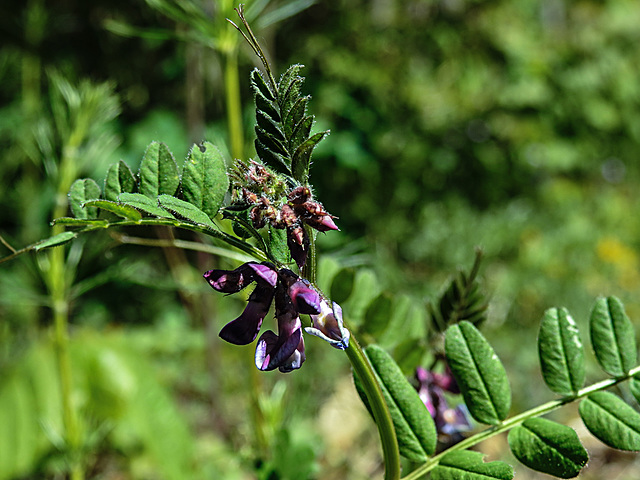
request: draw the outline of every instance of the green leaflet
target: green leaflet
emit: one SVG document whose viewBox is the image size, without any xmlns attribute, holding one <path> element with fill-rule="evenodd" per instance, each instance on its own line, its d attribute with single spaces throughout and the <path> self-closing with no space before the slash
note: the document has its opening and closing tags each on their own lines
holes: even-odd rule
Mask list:
<svg viewBox="0 0 640 480">
<path fill-rule="evenodd" d="M 295 128 L 305 115 L 308 103 L 311 97 L 308 94 L 307 96 L 298 98 L 288 112 L 284 112 L 283 124 L 284 132 L 287 138 L 291 138 Z M 296 147 L 289 146 L 292 152 Z"/>
<path fill-rule="evenodd" d="M 299 64 L 293 64 L 282 75 L 278 84 L 278 100 L 282 116 L 288 112 L 298 98 L 303 79 L 298 75 L 303 66 Z"/>
<path fill-rule="evenodd" d="M 470 322 L 464 321 L 458 324 L 450 326 L 445 333 L 445 352 L 448 363 L 460 388 L 470 413 L 478 422 L 495 425 L 505 419 L 508 414 L 511 402 L 510 386 L 503 366 L 493 349 L 479 331 Z"/>
<path fill-rule="evenodd" d="M 508 437 L 509 446 L 517 459 L 526 466 L 540 472 L 562 478 L 572 478 L 577 476 L 589 459 L 588 453 L 582 445 L 576 432 L 571 428 L 543 418 L 530 418 L 510 431 Z"/>
<path fill-rule="evenodd" d="M 212 229 L 216 228 L 215 226 L 207 214 L 192 204 L 169 195 L 158 195 L 158 201 L 159 205 L 180 217 L 194 224 L 207 226 Z"/>
<path fill-rule="evenodd" d="M 622 450 L 635 451 L 640 451 L 640 414 L 614 393 L 600 391 L 590 395 L 579 404 L 579 413 L 585 425 L 592 434 L 608 446 Z"/>
<path fill-rule="evenodd" d="M 118 202 L 127 205 L 150 215 L 162 218 L 175 218 L 169 212 L 158 206 L 157 199 L 155 198 L 151 198 L 139 193 L 123 193 L 118 196 Z"/>
<path fill-rule="evenodd" d="M 381 336 L 386 329 L 390 321 L 392 314 L 392 307 L 393 303 L 392 298 L 388 293 L 383 292 L 370 302 L 366 309 L 364 316 L 364 322 L 361 329 L 360 329 L 362 333 L 366 333 L 375 337 Z"/>
<path fill-rule="evenodd" d="M 270 88 L 266 83 L 260 72 L 257 68 L 254 68 L 250 75 L 251 84 L 256 92 L 261 94 L 269 101 L 273 101 L 276 99 L 273 93 Z"/>
<path fill-rule="evenodd" d="M 87 178 L 75 180 L 71 186 L 68 194 L 70 207 L 72 212 L 75 217 L 84 219 L 91 218 L 96 218 L 98 214 L 97 209 L 90 207 L 86 209 L 82 207 L 86 201 L 100 198 L 101 194 L 100 188 L 94 180 Z"/>
<path fill-rule="evenodd" d="M 291 259 L 287 243 L 287 233 L 286 229 L 277 229 L 269 225 L 268 234 L 268 245 L 270 253 L 276 260 L 284 264 L 288 263 Z"/>
<path fill-rule="evenodd" d="M 630 382 L 629 387 L 632 394 L 639 403 L 640 403 L 640 377 L 636 376 L 630 380 Z"/>
<path fill-rule="evenodd" d="M 54 219 L 52 223 L 55 225 L 78 226 L 89 226 L 97 228 L 101 228 L 105 227 L 110 223 L 104 219 L 82 219 L 71 217 L 59 217 L 61 218 Z"/>
<path fill-rule="evenodd" d="M 304 184 L 307 184 L 308 179 L 311 155 L 316 146 L 323 138 L 329 134 L 329 131 L 323 131 L 315 134 L 298 146 L 293 154 L 291 168 L 292 173 L 295 179 Z"/>
<path fill-rule="evenodd" d="M 546 383 L 551 390 L 562 395 L 576 394 L 583 385 L 585 377 L 584 350 L 577 326 L 565 308 L 552 308 L 545 312 L 540 328 L 538 339 L 538 349 L 543 377 Z"/>
<path fill-rule="evenodd" d="M 377 345 L 369 345 L 365 350 L 381 386 L 385 400 L 390 411 L 397 437 L 401 455 L 414 462 L 423 462 L 435 451 L 437 436 L 434 421 L 416 391 L 407 380 L 398 366 L 389 354 Z M 356 387 L 364 403 L 369 408 L 368 401 L 358 378 L 354 377 Z"/>
<path fill-rule="evenodd" d="M 86 207 L 95 207 L 115 214 L 126 219 L 136 221 L 141 220 L 142 216 L 138 210 L 131 206 L 107 200 L 90 200 L 83 205 Z"/>
<path fill-rule="evenodd" d="M 160 194 L 174 195 L 180 183 L 178 168 L 172 153 L 164 143 L 152 142 L 147 148 L 140 165 L 139 172 L 139 178 L 140 182 L 139 189 L 140 193 L 150 198 L 154 199 Z"/>
<path fill-rule="evenodd" d="M 221 153 L 215 146 L 208 142 L 204 142 L 201 146 L 193 145 L 184 164 L 182 179 L 182 193 L 185 201 L 192 204 L 205 213 L 212 219 L 216 216 L 223 203 L 225 195 L 229 187 L 229 179 L 226 173 L 226 166 Z"/>
<path fill-rule="evenodd" d="M 454 451 L 444 456 L 437 467 L 433 469 L 431 476 L 431 480 L 511 480 L 514 475 L 513 468 L 509 465 L 501 461 L 483 462 L 484 453 L 467 450 L 461 450 L 459 451 Z"/>
<path fill-rule="evenodd" d="M 591 311 L 590 326 L 591 341 L 597 359 L 604 371 L 609 374 L 616 377 L 625 375 L 629 370 L 635 366 L 637 357 L 636 351 L 635 334 L 632 324 L 624 311 L 624 307 L 620 300 L 615 297 L 599 298 Z"/>
<path fill-rule="evenodd" d="M 111 201 L 116 201 L 119 194 L 125 192 L 129 193 L 135 191 L 137 186 L 135 179 L 131 170 L 127 164 L 121 160 L 120 161 L 111 165 L 108 170 L 105 179 L 104 198 Z"/>
<path fill-rule="evenodd" d="M 33 248 L 36 252 L 43 249 L 62 245 L 72 240 L 77 237 L 77 233 L 69 231 L 65 231 L 37 243 Z"/>
</svg>

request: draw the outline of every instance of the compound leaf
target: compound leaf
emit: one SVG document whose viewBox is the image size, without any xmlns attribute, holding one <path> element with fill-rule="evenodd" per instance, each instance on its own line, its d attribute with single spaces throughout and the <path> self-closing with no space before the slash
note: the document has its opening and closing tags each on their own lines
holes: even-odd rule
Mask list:
<svg viewBox="0 0 640 480">
<path fill-rule="evenodd" d="M 593 393 L 581 402 L 579 406 L 579 413 L 587 429 L 597 438 L 607 445 L 621 450 L 640 451 L 640 414 L 616 395 L 612 393 L 602 391 Z"/>
</svg>

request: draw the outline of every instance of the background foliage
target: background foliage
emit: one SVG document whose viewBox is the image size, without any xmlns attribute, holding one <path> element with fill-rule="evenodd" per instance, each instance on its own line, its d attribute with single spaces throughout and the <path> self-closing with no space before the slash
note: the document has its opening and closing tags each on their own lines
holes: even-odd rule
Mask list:
<svg viewBox="0 0 640 480">
<path fill-rule="evenodd" d="M 291 63 L 302 63 L 316 131 L 332 130 L 316 151 L 310 177 L 326 209 L 339 218 L 340 233 L 319 237 L 326 260 L 320 268 L 321 282 L 344 307 L 347 321 L 386 347 L 425 335 L 427 306 L 459 266 L 470 267 L 477 244 L 486 251 L 480 277 L 491 298 L 485 329 L 510 372 L 523 379 L 514 391 L 514 409 L 540 399 L 529 378 L 535 368 L 535 331 L 546 308 L 565 306 L 584 323 L 596 295 L 620 295 L 634 324 L 639 316 L 639 233 L 636 154 L 640 140 L 640 86 L 637 77 L 640 6 L 632 0 L 348 1 L 246 2 L 262 14 L 254 24 L 279 74 Z M 209 255 L 170 248 L 149 249 L 130 244 L 150 232 L 127 230 L 124 237 L 97 231 L 65 250 L 76 402 L 81 411 L 83 460 L 95 478 L 148 478 L 164 471 L 167 478 L 254 478 L 305 478 L 322 473 L 333 478 L 369 478 L 379 465 L 368 418 L 354 395 L 345 358 L 311 341 L 303 372 L 285 378 L 252 371 L 251 349 L 229 348 L 217 339 L 217 330 L 242 309 L 238 300 L 214 297 L 200 277 L 203 270 L 235 264 Z M 255 60 L 223 17 L 233 17 L 232 1 L 9 1 L 0 5 L 0 176 L 0 234 L 16 249 L 48 236 L 57 198 L 78 177 L 104 178 L 108 165 L 122 158 L 135 172 L 147 146 L 153 139 L 167 143 L 178 160 L 186 156 L 192 142 L 212 141 L 226 156 L 253 156 L 253 106 L 248 76 Z M 67 467 L 69 448 L 59 442 L 61 425 L 57 373 L 37 366 L 50 365 L 53 345 L 46 255 L 38 254 L 2 265 L 0 272 L 0 410 L 15 423 L 0 426 L 20 439 L 13 455 L 0 454 L 0 478 L 50 478 Z M 411 328 L 372 329 L 365 307 L 382 290 L 404 298 L 389 310 Z M 592 450 L 592 467 L 584 478 L 633 478 L 632 461 L 623 455 L 605 458 Z M 228 120 L 232 59 L 237 60 L 243 120 L 239 134 Z M 158 230 L 153 238 L 195 240 L 194 235 Z M 23 409 L 14 414 L 1 407 L 16 397 Z M 492 455 L 505 448 L 489 444 L 483 447 Z M 522 466 L 516 478 L 529 478 Z"/>
</svg>

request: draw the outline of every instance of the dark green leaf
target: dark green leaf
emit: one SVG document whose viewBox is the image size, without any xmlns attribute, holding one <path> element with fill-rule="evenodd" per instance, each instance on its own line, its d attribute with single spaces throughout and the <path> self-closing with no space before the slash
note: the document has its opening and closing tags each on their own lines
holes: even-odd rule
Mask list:
<svg viewBox="0 0 640 480">
<path fill-rule="evenodd" d="M 636 351 L 635 332 L 620 300 L 615 297 L 599 298 L 591 312 L 590 323 L 591 342 L 597 359 L 604 371 L 613 376 L 622 376 L 635 366 L 637 356 Z"/>
<path fill-rule="evenodd" d="M 307 183 L 310 165 L 311 155 L 314 149 L 323 138 L 329 134 L 329 131 L 316 133 L 298 147 L 297 148 L 294 153 L 292 159 L 291 171 L 295 179 L 304 184 Z"/>
<path fill-rule="evenodd" d="M 277 106 L 266 98 L 259 92 L 257 92 L 255 97 L 256 109 L 257 112 L 262 112 L 272 119 L 277 122 L 281 121 L 281 117 L 277 109 Z"/>
<path fill-rule="evenodd" d="M 176 191 L 180 182 L 178 168 L 174 158 L 168 147 L 164 143 L 152 142 L 147 148 L 141 162 L 139 171 L 140 183 L 139 192 L 144 195 L 155 200 L 159 194 L 164 194 L 173 195 Z"/>
<path fill-rule="evenodd" d="M 295 127 L 291 135 L 289 142 L 289 146 L 291 151 L 295 151 L 299 146 L 309 138 L 314 119 L 314 116 L 307 116 L 300 120 L 300 121 Z"/>
<path fill-rule="evenodd" d="M 304 81 L 303 77 L 297 76 L 299 77 L 294 78 L 286 92 L 283 97 L 279 97 L 281 116 L 284 119 L 287 114 L 293 107 L 300 97 L 300 93 L 302 85 Z"/>
<path fill-rule="evenodd" d="M 407 380 L 394 360 L 383 349 L 376 345 L 370 345 L 364 350 L 378 378 L 395 427 L 401 454 L 412 461 L 419 462 L 425 461 L 435 451 L 437 436 L 434 421 L 416 391 Z M 362 400 L 367 404 L 366 395 L 361 391 Z"/>
<path fill-rule="evenodd" d="M 341 304 L 349 298 L 353 290 L 355 277 L 355 270 L 352 268 L 342 268 L 333 278 L 330 289 L 330 298 L 337 303 Z"/>
<path fill-rule="evenodd" d="M 281 155 L 276 153 L 268 149 L 264 144 L 263 145 L 258 137 L 254 143 L 256 151 L 259 157 L 263 163 L 273 166 L 281 165 L 285 169 L 286 173 L 290 171 L 290 166 L 287 160 Z"/>
<path fill-rule="evenodd" d="M 289 250 L 287 244 L 287 233 L 286 229 L 279 229 L 269 226 L 268 235 L 268 245 L 271 256 L 278 262 L 285 264 L 291 261 Z"/>
<path fill-rule="evenodd" d="M 136 182 L 132 172 L 128 165 L 121 160 L 120 161 L 111 165 L 107 173 L 105 180 L 105 184 L 104 195 L 105 199 L 112 201 L 116 201 L 119 194 L 125 192 L 129 193 L 135 191 L 136 187 Z"/>
<path fill-rule="evenodd" d="M 295 64 L 289 67 L 282 75 L 278 84 L 278 101 L 280 104 L 280 109 L 283 115 L 289 110 L 285 106 L 285 100 L 288 94 L 292 93 L 291 88 L 292 84 L 298 80 L 298 89 L 301 84 L 301 78 L 298 74 L 303 67 L 303 65 Z M 292 101 L 288 108 L 294 103 Z"/>
<path fill-rule="evenodd" d="M 85 203 L 85 207 L 95 207 L 110 212 L 127 219 L 135 221 L 139 221 L 142 217 L 139 211 L 131 206 L 124 204 L 122 204 L 107 200 L 92 200 Z"/>
<path fill-rule="evenodd" d="M 280 127 L 274 120 L 265 113 L 258 110 L 256 113 L 256 117 L 257 125 L 263 130 L 267 133 L 271 135 L 276 139 L 284 144 L 286 141 L 285 136 Z"/>
<path fill-rule="evenodd" d="M 456 379 L 470 413 L 478 422 L 495 425 L 505 419 L 509 411 L 511 400 L 509 383 L 503 366 L 493 349 L 479 331 L 470 322 L 464 321 L 458 324 L 450 326 L 445 333 L 445 351 L 448 363 Z"/>
<path fill-rule="evenodd" d="M 257 137 L 264 146 L 266 148 L 272 152 L 287 157 L 289 154 L 287 150 L 282 141 L 279 140 L 261 128 L 256 125 L 255 130 Z"/>
<path fill-rule="evenodd" d="M 37 243 L 33 248 L 37 251 L 47 248 L 59 246 L 64 244 L 72 240 L 78 236 L 75 232 L 65 231 L 42 241 Z"/>
<path fill-rule="evenodd" d="M 454 451 L 445 455 L 431 474 L 431 480 L 511 480 L 514 475 L 513 468 L 509 465 L 501 461 L 483 462 L 484 453 L 474 451 L 464 450 Z"/>
<path fill-rule="evenodd" d="M 380 294 L 370 303 L 365 312 L 364 323 L 361 329 L 362 332 L 376 337 L 382 334 L 388 326 L 392 313 L 392 299 L 390 295 L 384 292 Z"/>
<path fill-rule="evenodd" d="M 270 87 L 266 83 L 260 71 L 256 68 L 250 73 L 251 84 L 255 91 L 259 92 L 267 99 L 272 101 L 275 100 L 275 96 Z"/>
<path fill-rule="evenodd" d="M 216 147 L 207 141 L 200 146 L 194 145 L 191 149 L 183 167 L 182 186 L 183 197 L 186 202 L 190 203 L 207 214 L 212 219 L 216 216 L 224 201 L 225 195 L 229 187 L 229 179 L 226 173 L 226 166 L 222 155 Z"/>
<path fill-rule="evenodd" d="M 284 132 L 288 139 L 290 138 L 295 128 L 298 124 L 304 117 L 309 99 L 312 98 L 309 96 L 299 97 L 290 110 L 284 114 L 283 123 Z"/>
<path fill-rule="evenodd" d="M 545 312 L 540 328 L 538 339 L 538 347 L 542 373 L 545 381 L 551 390 L 562 395 L 576 394 L 583 385 L 585 377 L 584 351 L 578 328 L 566 308 L 552 308 Z"/>
<path fill-rule="evenodd" d="M 215 226 L 207 214 L 192 204 L 169 195 L 158 195 L 158 204 L 181 218 L 197 225 L 203 225 L 215 229 Z"/>
<path fill-rule="evenodd" d="M 71 211 L 76 218 L 96 218 L 98 214 L 97 209 L 90 207 L 86 209 L 82 207 L 85 202 L 89 200 L 99 199 L 101 195 L 100 187 L 98 185 L 94 180 L 88 178 L 86 179 L 79 179 L 73 182 L 69 192 L 69 200 Z"/>
<path fill-rule="evenodd" d="M 511 449 L 516 458 L 525 465 L 537 471 L 562 478 L 572 478 L 577 476 L 589 459 L 588 453 L 582 445 L 575 431 L 571 428 L 546 419 L 538 418 L 530 418 L 509 432 L 508 441 Z"/>
<path fill-rule="evenodd" d="M 580 415 L 587 429 L 596 437 L 608 446 L 622 450 L 635 451 L 640 451 L 640 414 L 619 397 L 609 392 L 600 391 L 590 395 L 580 403 L 579 408 Z"/>
<path fill-rule="evenodd" d="M 159 207 L 156 198 L 152 199 L 151 198 L 139 193 L 123 193 L 118 196 L 118 202 L 130 206 L 147 214 L 162 218 L 174 218 L 172 214 Z"/>
<path fill-rule="evenodd" d="M 428 350 L 422 339 L 414 338 L 409 338 L 397 343 L 393 351 L 393 356 L 396 360 L 399 366 L 405 375 L 411 375 L 415 374 L 416 368 L 421 365 Z"/>
</svg>

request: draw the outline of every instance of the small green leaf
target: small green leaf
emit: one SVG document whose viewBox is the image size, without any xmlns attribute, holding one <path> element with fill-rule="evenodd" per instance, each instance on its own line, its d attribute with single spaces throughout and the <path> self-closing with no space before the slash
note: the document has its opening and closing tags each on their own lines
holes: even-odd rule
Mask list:
<svg viewBox="0 0 640 480">
<path fill-rule="evenodd" d="M 106 200 L 116 201 L 119 194 L 125 192 L 129 193 L 135 191 L 136 187 L 136 182 L 132 172 L 128 165 L 121 160 L 119 162 L 112 164 L 108 170 L 105 180 L 104 196 Z"/>
<path fill-rule="evenodd" d="M 640 451 L 640 414 L 615 394 L 601 391 L 593 393 L 581 402 L 579 406 L 579 413 L 587 429 L 597 438 L 610 447 L 630 451 Z"/>
<path fill-rule="evenodd" d="M 255 100 L 257 112 L 263 112 L 267 116 L 272 119 L 276 122 L 279 122 L 281 119 L 280 115 L 275 104 L 267 99 L 262 93 L 256 92 Z"/>
<path fill-rule="evenodd" d="M 183 197 L 185 201 L 192 204 L 204 212 L 212 219 L 216 216 L 224 201 L 225 195 L 229 187 L 229 179 L 226 173 L 226 166 L 221 153 L 214 145 L 205 141 L 201 146 L 194 145 L 191 149 L 183 167 L 182 186 Z"/>
<path fill-rule="evenodd" d="M 582 445 L 576 432 L 571 428 L 543 418 L 529 418 L 521 426 L 517 426 L 509 432 L 508 441 L 511 449 L 516 458 L 525 465 L 534 470 L 561 478 L 572 478 L 577 476 L 589 459 L 588 453 Z"/>
<path fill-rule="evenodd" d="M 636 401 L 640 403 L 640 377 L 637 375 L 631 379 L 629 386 L 630 386 L 630 390 L 633 396 L 635 397 Z"/>
<path fill-rule="evenodd" d="M 276 153 L 269 149 L 261 142 L 260 138 L 256 138 L 254 143 L 256 152 L 263 163 L 273 166 L 281 165 L 285 171 L 290 173 L 290 165 L 287 159 L 280 154 Z"/>
<path fill-rule="evenodd" d="M 258 126 L 263 130 L 272 136 L 279 141 L 285 143 L 286 141 L 284 133 L 281 130 L 279 124 L 275 122 L 272 118 L 262 111 L 256 110 L 256 121 Z"/>
<path fill-rule="evenodd" d="M 78 226 L 88 226 L 92 227 L 101 228 L 105 227 L 110 223 L 104 219 L 82 219 L 70 217 L 59 217 L 61 218 L 54 219 L 52 223 L 55 225 Z"/>
<path fill-rule="evenodd" d="M 140 183 L 139 192 L 144 195 L 155 200 L 159 194 L 164 194 L 173 195 L 176 191 L 180 182 L 179 174 L 177 165 L 173 156 L 166 144 L 153 141 L 147 148 L 141 162 L 139 171 Z"/>
<path fill-rule="evenodd" d="M 295 179 L 304 184 L 307 182 L 309 173 L 311 155 L 316 146 L 323 138 L 329 134 L 329 131 L 323 131 L 315 134 L 295 149 L 292 159 L 291 170 Z"/>
<path fill-rule="evenodd" d="M 285 135 L 290 138 L 295 128 L 298 124 L 303 118 L 306 112 L 307 106 L 311 96 L 299 97 L 295 103 L 289 111 L 285 113 L 283 120 L 283 126 Z"/>
<path fill-rule="evenodd" d="M 83 204 L 88 200 L 99 199 L 101 195 L 100 187 L 98 185 L 93 179 L 85 178 L 87 179 L 78 179 L 72 183 L 69 193 L 69 201 L 72 213 L 77 218 L 96 218 L 98 213 L 96 208 L 83 208 Z"/>
<path fill-rule="evenodd" d="M 85 207 L 95 207 L 115 214 L 119 216 L 130 220 L 137 221 L 141 220 L 142 216 L 139 211 L 131 206 L 107 200 L 91 200 L 84 203 Z"/>
<path fill-rule="evenodd" d="M 289 250 L 287 244 L 287 233 L 286 229 L 279 229 L 269 226 L 268 233 L 268 243 L 269 251 L 273 259 L 281 263 L 285 264 L 291 261 Z"/>
<path fill-rule="evenodd" d="M 260 71 L 256 67 L 250 75 L 251 84 L 255 91 L 259 92 L 267 99 L 272 101 L 275 100 L 275 96 L 270 87 L 266 83 Z"/>
<path fill-rule="evenodd" d="M 299 79 L 298 88 L 300 87 L 302 78 L 298 75 L 303 66 L 299 64 L 294 64 L 289 67 L 282 75 L 278 84 L 278 101 L 280 105 L 280 109 L 283 115 L 288 111 L 293 102 L 289 106 L 289 108 L 285 108 L 285 101 L 288 95 L 294 94 L 296 93 L 291 91 L 292 84 L 294 84 Z"/>
<path fill-rule="evenodd" d="M 371 302 L 366 309 L 364 317 L 364 323 L 360 329 L 362 333 L 366 333 L 375 337 L 381 335 L 386 329 L 390 321 L 392 314 L 392 298 L 388 293 L 382 292 L 374 299 Z"/>
<path fill-rule="evenodd" d="M 624 310 L 622 302 L 615 297 L 599 298 L 591 312 L 590 323 L 591 342 L 597 359 L 604 371 L 613 376 L 622 376 L 635 366 L 637 357 L 636 350 L 635 333 L 632 325 Z"/>
<path fill-rule="evenodd" d="M 158 198 L 158 203 L 164 208 L 170 211 L 179 217 L 197 225 L 203 225 L 215 229 L 215 226 L 207 214 L 192 204 L 169 195 L 160 195 Z"/>
<path fill-rule="evenodd" d="M 175 218 L 170 213 L 158 206 L 156 198 L 152 199 L 140 193 L 121 193 L 118 197 L 118 202 L 130 206 L 147 214 L 162 218 Z"/>
<path fill-rule="evenodd" d="M 38 251 L 47 248 L 59 246 L 67 243 L 77 237 L 77 233 L 69 231 L 65 231 L 46 239 L 39 242 L 33 247 L 35 251 Z"/>
<path fill-rule="evenodd" d="M 290 150 L 295 152 L 298 147 L 309 138 L 311 130 L 314 120 L 314 116 L 307 116 L 300 120 L 300 121 L 295 127 L 292 133 L 290 138 L 289 143 Z"/>
<path fill-rule="evenodd" d="M 552 308 L 545 312 L 540 328 L 538 339 L 538 347 L 542 373 L 545 381 L 551 390 L 562 395 L 576 394 L 583 385 L 585 377 L 584 351 L 577 326 L 566 308 Z"/>
<path fill-rule="evenodd" d="M 509 465 L 501 461 L 483 462 L 484 453 L 468 450 L 459 450 L 446 454 L 439 463 L 437 467 L 433 469 L 430 480 L 512 480 L 514 475 L 513 468 Z"/>
<path fill-rule="evenodd" d="M 470 413 L 478 422 L 495 425 L 505 419 L 508 414 L 511 402 L 511 395 L 509 383 L 503 366 L 493 349 L 479 331 L 470 323 L 465 320 L 455 325 L 450 326 L 445 333 L 445 351 L 448 363 L 456 379 Z"/>
<path fill-rule="evenodd" d="M 377 345 L 369 345 L 365 350 L 376 375 L 379 379 L 383 394 L 391 415 L 396 432 L 401 455 L 412 461 L 422 462 L 435 452 L 437 436 L 434 421 L 416 391 L 407 380 L 398 366 L 389 354 Z M 368 406 L 367 396 L 359 387 L 359 393 L 364 403 Z M 359 386 L 358 379 L 355 386 Z"/>
<path fill-rule="evenodd" d="M 300 97 L 301 88 L 304 81 L 304 78 L 300 76 L 296 76 L 291 83 L 283 97 L 279 97 L 281 115 L 283 119 L 288 114 L 295 104 Z"/>
<path fill-rule="evenodd" d="M 279 140 L 275 137 L 263 129 L 256 125 L 255 130 L 257 137 L 264 146 L 266 148 L 274 153 L 287 157 L 289 154 L 283 142 Z"/>
</svg>

